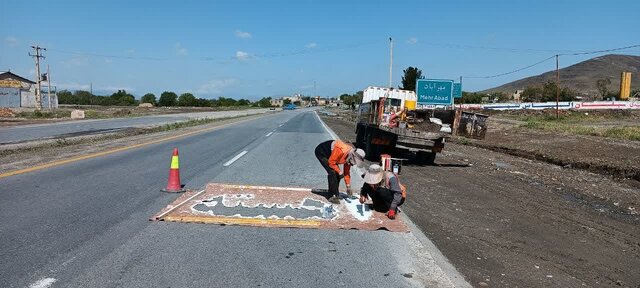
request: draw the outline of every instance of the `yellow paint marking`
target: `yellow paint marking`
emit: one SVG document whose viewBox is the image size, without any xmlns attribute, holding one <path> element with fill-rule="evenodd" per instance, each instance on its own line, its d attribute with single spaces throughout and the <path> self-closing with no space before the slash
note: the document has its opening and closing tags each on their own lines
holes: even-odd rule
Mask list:
<svg viewBox="0 0 640 288">
<path fill-rule="evenodd" d="M 49 168 L 58 166 L 79 161 L 98 157 L 146 146 L 169 141 L 194 135 L 219 129 L 231 125 L 249 121 L 255 119 L 247 119 L 236 122 L 226 124 L 214 127 L 197 130 L 178 135 L 170 136 L 166 138 L 155 140 L 105 151 L 74 157 L 67 159 L 55 161 L 22 169 L 14 170 L 0 174 L 0 179 L 12 176 L 31 172 Z"/>
<path fill-rule="evenodd" d="M 317 220 L 312 220 L 306 219 L 302 220 L 298 219 L 270 219 L 248 218 L 222 217 L 200 216 L 173 216 L 169 215 L 158 220 L 161 220 L 175 222 L 189 222 L 193 223 L 216 224 L 237 225 L 260 226 L 270 226 L 293 227 L 319 227 L 321 223 Z"/>
</svg>

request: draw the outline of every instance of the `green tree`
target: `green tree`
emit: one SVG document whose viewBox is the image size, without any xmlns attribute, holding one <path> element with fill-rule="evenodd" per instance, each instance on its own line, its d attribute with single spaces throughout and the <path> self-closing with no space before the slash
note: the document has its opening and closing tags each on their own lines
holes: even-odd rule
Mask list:
<svg viewBox="0 0 640 288">
<path fill-rule="evenodd" d="M 219 106 L 228 107 L 237 105 L 237 100 L 233 99 L 234 98 L 219 97 L 217 101 L 218 105 Z"/>
<path fill-rule="evenodd" d="M 180 95 L 177 101 L 179 106 L 183 106 L 194 107 L 196 104 L 196 99 L 194 95 L 190 93 L 184 93 Z"/>
<path fill-rule="evenodd" d="M 135 97 L 124 90 L 118 90 L 117 92 L 113 93 L 108 101 L 110 105 L 126 106 L 130 106 L 135 104 Z"/>
<path fill-rule="evenodd" d="M 249 100 L 245 99 L 240 99 L 239 101 L 238 99 L 237 105 L 240 106 L 248 106 L 252 103 Z"/>
<path fill-rule="evenodd" d="M 74 98 L 76 99 L 74 104 L 81 105 L 90 105 L 94 104 L 101 105 L 98 103 L 92 103 L 92 101 L 93 95 L 88 91 L 80 90 L 78 90 L 74 92 Z"/>
<path fill-rule="evenodd" d="M 161 95 L 159 100 L 158 103 L 159 106 L 176 106 L 177 102 L 177 95 L 173 92 L 168 91 L 164 91 Z"/>
<path fill-rule="evenodd" d="M 73 94 L 70 91 L 66 90 L 61 90 L 56 93 L 59 104 L 76 104 L 75 101 Z"/>
<path fill-rule="evenodd" d="M 264 97 L 258 101 L 253 103 L 253 106 L 256 107 L 260 107 L 264 108 L 271 107 L 271 102 L 272 98 L 270 97 Z"/>
<path fill-rule="evenodd" d="M 292 103 L 293 102 L 289 99 L 283 99 L 283 105 L 287 105 Z"/>
<path fill-rule="evenodd" d="M 541 101 L 543 97 L 543 91 L 541 88 L 537 87 L 528 87 L 524 89 L 524 90 L 521 94 L 521 101 L 524 102 L 541 102 Z"/>
<path fill-rule="evenodd" d="M 541 102 L 554 102 L 558 98 L 559 101 L 571 101 L 576 100 L 575 93 L 567 87 L 560 88 L 559 95 L 557 95 L 558 91 L 557 90 L 557 84 L 553 81 L 548 81 L 543 85 L 542 92 L 542 97 Z"/>
<path fill-rule="evenodd" d="M 483 93 L 471 92 L 462 91 L 462 98 L 455 98 L 454 101 L 457 104 L 463 103 L 468 104 L 478 104 L 482 103 L 482 98 L 484 97 L 488 97 L 488 95 Z"/>
<path fill-rule="evenodd" d="M 156 105 L 156 96 L 152 93 L 147 93 L 141 98 L 140 102 L 143 103 L 150 103 L 154 105 Z"/>
<path fill-rule="evenodd" d="M 425 79 L 422 75 L 422 71 L 416 67 L 412 67 L 410 65 L 407 69 L 403 70 L 404 75 L 402 77 L 402 86 L 398 88 L 404 90 L 415 91 L 416 85 L 416 81 L 419 79 Z"/>
<path fill-rule="evenodd" d="M 601 99 L 603 99 L 607 97 L 610 91 L 609 88 L 609 84 L 610 86 L 611 82 L 610 78 L 604 78 L 596 81 L 596 87 L 600 95 Z"/>
<path fill-rule="evenodd" d="M 489 95 L 492 100 L 498 102 L 502 103 L 507 102 L 511 100 L 511 96 L 510 96 L 503 92 L 494 92 Z"/>
</svg>

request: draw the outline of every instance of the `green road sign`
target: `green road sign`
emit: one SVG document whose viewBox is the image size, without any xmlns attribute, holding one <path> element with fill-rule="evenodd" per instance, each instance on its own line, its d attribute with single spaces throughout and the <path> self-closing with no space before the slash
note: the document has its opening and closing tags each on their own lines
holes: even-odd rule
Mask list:
<svg viewBox="0 0 640 288">
<path fill-rule="evenodd" d="M 422 79 L 418 79 L 416 86 L 417 101 L 419 104 L 434 105 L 453 105 L 453 80 Z"/>
<path fill-rule="evenodd" d="M 454 83 L 453 86 L 453 97 L 456 98 L 462 98 L 462 84 L 460 83 Z"/>
</svg>

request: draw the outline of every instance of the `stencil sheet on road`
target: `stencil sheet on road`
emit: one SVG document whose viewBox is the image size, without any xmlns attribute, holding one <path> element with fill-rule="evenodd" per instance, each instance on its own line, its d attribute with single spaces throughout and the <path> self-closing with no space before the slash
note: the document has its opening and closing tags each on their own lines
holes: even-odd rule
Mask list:
<svg viewBox="0 0 640 288">
<path fill-rule="evenodd" d="M 256 226 L 261 227 L 279 227 L 333 229 L 386 230 L 394 232 L 408 232 L 408 228 L 404 222 L 402 215 L 394 220 L 388 219 L 383 213 L 374 211 L 367 205 L 361 205 L 357 199 L 342 198 L 340 205 L 328 202 L 323 192 L 305 188 L 254 186 L 250 186 L 214 183 L 210 183 L 201 191 L 191 191 L 184 194 L 153 217 L 152 220 L 177 222 Z"/>
</svg>

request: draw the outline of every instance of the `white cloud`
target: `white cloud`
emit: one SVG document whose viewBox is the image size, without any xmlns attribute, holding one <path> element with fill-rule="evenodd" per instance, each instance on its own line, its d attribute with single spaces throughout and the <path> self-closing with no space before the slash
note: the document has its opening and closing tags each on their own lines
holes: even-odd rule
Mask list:
<svg viewBox="0 0 640 288">
<path fill-rule="evenodd" d="M 10 36 L 5 38 L 5 43 L 10 47 L 16 47 L 19 43 L 18 39 L 12 36 Z"/>
<path fill-rule="evenodd" d="M 305 47 L 311 49 L 311 48 L 315 48 L 317 47 L 317 43 L 313 42 L 306 44 Z"/>
<path fill-rule="evenodd" d="M 251 39 L 252 37 L 252 36 L 249 32 L 238 30 L 235 31 L 235 36 L 242 39 Z"/>
<path fill-rule="evenodd" d="M 203 84 L 198 88 L 197 93 L 202 94 L 216 94 L 223 93 L 226 89 L 234 86 L 238 83 L 238 79 L 232 78 L 227 78 L 225 79 L 216 79 L 208 81 L 207 83 Z"/>
<path fill-rule="evenodd" d="M 408 39 L 407 42 L 409 45 L 413 45 L 417 43 L 418 41 L 419 40 L 415 37 L 412 37 Z"/>
<path fill-rule="evenodd" d="M 176 50 L 176 54 L 181 56 L 185 56 L 188 55 L 188 50 L 184 47 L 182 46 L 180 42 L 177 42 L 175 45 Z"/>
<path fill-rule="evenodd" d="M 253 57 L 252 55 L 246 52 L 242 51 L 237 51 L 235 56 L 237 60 L 241 61 L 245 61 Z"/>
</svg>

